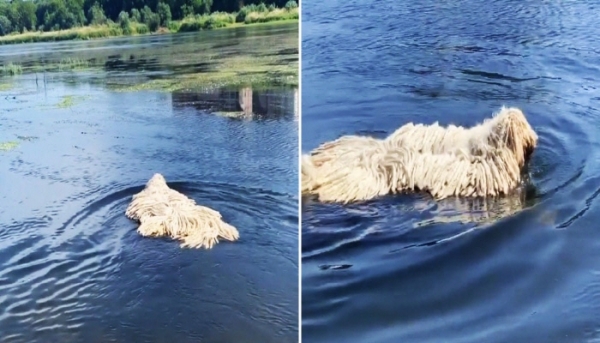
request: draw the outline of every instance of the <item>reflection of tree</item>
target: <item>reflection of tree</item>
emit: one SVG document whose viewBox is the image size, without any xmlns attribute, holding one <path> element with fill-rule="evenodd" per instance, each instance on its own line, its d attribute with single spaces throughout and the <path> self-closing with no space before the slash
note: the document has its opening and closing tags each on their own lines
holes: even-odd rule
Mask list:
<svg viewBox="0 0 600 343">
<path fill-rule="evenodd" d="M 294 117 L 298 115 L 298 98 L 297 89 L 257 90 L 247 87 L 236 90 L 231 90 L 223 89 L 209 90 L 202 92 L 176 92 L 172 94 L 173 106 L 176 109 L 187 108 L 191 107 L 202 112 L 220 113 L 232 116 L 247 117 L 257 117 L 279 118 Z"/>
</svg>

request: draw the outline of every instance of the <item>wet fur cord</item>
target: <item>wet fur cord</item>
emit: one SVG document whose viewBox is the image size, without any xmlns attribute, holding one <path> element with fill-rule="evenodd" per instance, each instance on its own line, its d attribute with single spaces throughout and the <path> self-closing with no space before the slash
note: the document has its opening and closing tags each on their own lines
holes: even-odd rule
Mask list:
<svg viewBox="0 0 600 343">
<path fill-rule="evenodd" d="M 470 128 L 451 125 L 444 127 L 437 123 L 426 125 L 409 123 L 401 127 L 385 139 L 349 135 L 321 145 L 310 153 L 302 156 L 301 167 L 301 193 L 316 195 L 320 201 L 347 203 L 371 199 L 388 194 L 419 191 L 430 193 L 436 200 L 453 196 L 462 197 L 482 197 L 506 195 L 517 187 L 522 180 L 522 171 L 537 145 L 538 137 L 520 109 L 503 107 L 498 112 L 481 123 Z"/>
<path fill-rule="evenodd" d="M 167 236 L 181 241 L 181 247 L 202 248 L 210 249 L 219 242 L 219 238 L 235 242 L 240 236 L 236 228 L 224 222 L 220 213 L 204 206 L 197 205 L 195 201 L 176 191 L 169 188 L 164 177 L 160 174 L 155 174 L 147 183 L 143 191 L 133 196 L 132 201 L 126 211 L 126 217 L 139 222 L 138 233 L 143 236 Z"/>
</svg>

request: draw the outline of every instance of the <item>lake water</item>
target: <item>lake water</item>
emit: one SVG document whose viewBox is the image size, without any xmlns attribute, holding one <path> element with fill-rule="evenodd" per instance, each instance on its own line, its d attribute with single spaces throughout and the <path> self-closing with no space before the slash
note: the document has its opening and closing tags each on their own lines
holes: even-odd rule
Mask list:
<svg viewBox="0 0 600 343">
<path fill-rule="evenodd" d="M 297 89 L 261 83 L 261 87 L 179 89 L 175 91 L 114 91 L 115 85 L 135 85 L 159 78 L 191 77 L 207 50 L 213 54 L 212 63 L 220 63 L 219 55 L 241 59 L 253 54 L 288 51 L 277 58 L 289 61 L 297 56 L 298 28 L 276 26 L 178 35 L 152 36 L 83 42 L 50 43 L 0 47 L 0 60 L 24 65 L 24 74 L 14 77 L 3 77 L 0 95 L 0 143 L 14 142 L 10 149 L 0 150 L 0 342 L 298 342 L 298 206 L 297 183 L 298 134 Z M 219 243 L 211 250 L 181 249 L 178 242 L 159 238 L 143 238 L 136 233 L 136 225 L 123 214 L 133 194 L 139 192 L 153 173 L 163 173 L 172 188 L 221 213 L 226 221 L 239 228 L 240 241 Z M 86 61 L 86 69 L 63 71 L 52 67 L 64 59 Z M 262 49 L 264 40 L 271 40 L 266 52 Z"/>
<path fill-rule="evenodd" d="M 600 45 L 596 38 L 600 33 L 595 15 L 600 8 L 594 1 L 419 1 L 337 0 L 325 2 L 308 1 L 303 3 L 302 151 L 306 153 L 323 142 L 350 133 L 383 137 L 408 122 L 472 125 L 488 117 L 503 105 L 522 107 L 541 139 L 531 162 L 531 185 L 519 196 L 484 202 L 451 199 L 436 203 L 423 194 L 388 197 L 350 206 L 324 205 L 306 198 L 302 206 L 302 337 L 305 342 L 600 342 L 600 200 L 600 134 Z"/>
</svg>

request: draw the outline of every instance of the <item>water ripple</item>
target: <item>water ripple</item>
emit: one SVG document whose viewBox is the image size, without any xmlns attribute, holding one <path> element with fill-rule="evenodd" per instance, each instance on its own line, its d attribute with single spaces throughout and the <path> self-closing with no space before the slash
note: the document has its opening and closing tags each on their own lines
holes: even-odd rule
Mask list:
<svg viewBox="0 0 600 343">
<path fill-rule="evenodd" d="M 182 277 L 168 273 L 167 269 L 178 268 L 194 270 L 202 265 L 191 265 L 192 251 L 179 250 L 178 243 L 166 240 L 142 238 L 135 233 L 135 224 L 124 219 L 124 211 L 132 195 L 140 191 L 142 187 L 114 184 L 98 189 L 94 189 L 66 200 L 84 204 L 82 209 L 60 224 L 34 217 L 25 223 L 13 223 L 7 230 L 21 230 L 20 235 L 3 235 L 0 253 L 0 291 L 3 295 L 0 299 L 0 319 L 9 334 L 19 335 L 25 325 L 32 334 L 50 331 L 55 333 L 68 332 L 84 326 L 100 312 L 118 304 L 103 304 L 104 299 L 114 302 L 117 296 L 132 305 L 149 301 L 138 292 L 144 293 L 144 285 L 172 282 Z M 279 327 L 291 324 L 288 318 L 296 316 L 290 306 L 294 299 L 284 300 L 286 291 L 263 287 L 262 283 L 246 272 L 244 267 L 250 262 L 260 269 L 265 279 L 276 277 L 267 266 L 274 263 L 285 263 L 290 270 L 297 268 L 297 262 L 293 254 L 295 247 L 284 243 L 297 237 L 295 229 L 297 221 L 294 197 L 258 189 L 243 188 L 225 184 L 186 182 L 173 182 L 172 187 L 186 193 L 200 203 L 218 209 L 228 221 L 240 228 L 241 240 L 233 244 L 223 243 L 210 254 L 212 263 L 227 265 L 230 275 L 247 286 L 248 297 L 261 304 L 245 312 L 255 322 L 270 322 Z M 213 307 L 238 308 L 235 301 L 249 301 L 228 294 L 238 285 L 231 283 L 225 284 L 213 275 L 210 298 L 199 300 L 218 299 L 222 301 L 211 301 Z M 207 292 L 206 287 L 194 288 L 179 295 L 190 300 L 196 291 Z M 50 226 L 49 237 L 40 237 L 33 234 L 43 226 Z M 261 301 L 270 297 L 279 298 L 280 302 Z M 176 266 L 183 257 L 184 267 Z M 230 316 L 229 321 L 235 322 L 235 316 Z M 280 334 L 287 334 L 289 328 Z"/>
<path fill-rule="evenodd" d="M 117 79 L 136 80 L 136 71 L 91 72 L 80 73 L 48 73 L 46 87 L 38 87 L 30 74 L 12 78 L 16 87 L 7 92 L 16 98 L 5 101 L 0 116 L 1 133 L 9 137 L 39 137 L 33 141 L 25 140 L 15 150 L 0 154 L 0 184 L 2 204 L 0 208 L 0 342 L 182 342 L 219 341 L 296 342 L 298 332 L 298 273 L 297 152 L 297 123 L 294 119 L 294 95 L 291 89 L 252 90 L 254 120 L 243 120 L 216 115 L 215 110 L 239 111 L 239 90 L 213 90 L 182 94 L 158 92 L 111 92 L 105 85 Z M 142 238 L 136 231 L 136 224 L 123 215 L 130 200 L 156 171 L 162 173 L 172 186 L 203 205 L 216 209 L 241 232 L 239 242 L 222 242 L 212 250 L 181 249 L 179 243 L 165 238 Z M 162 48 L 145 50 L 129 38 L 102 41 L 45 43 L 43 49 L 34 44 L 19 50 L 23 59 L 55 58 L 60 50 L 84 57 L 109 53 L 111 44 L 121 43 L 117 50 L 162 55 L 172 44 L 187 51 L 175 61 L 182 70 L 197 62 L 189 52 L 196 48 L 197 34 L 148 38 Z M 254 53 L 274 53 L 278 50 L 271 40 L 236 37 L 232 41 L 245 43 L 235 47 L 225 30 L 219 44 L 230 54 L 250 44 Z M 55 106 L 67 95 L 83 99 L 69 109 Z M 150 61 L 150 67 L 162 73 L 172 67 Z M 288 28 L 272 39 L 293 39 Z M 268 50 L 259 48 L 270 41 Z M 142 80 L 149 75 L 137 73 Z M 93 49 L 80 49 L 91 44 Z M 4 46 L 3 53 L 12 51 Z"/>
<path fill-rule="evenodd" d="M 468 342 L 597 341 L 599 309 L 594 299 L 600 296 L 597 274 L 590 273 L 598 256 L 596 221 L 600 220 L 600 180 L 596 174 L 600 165 L 597 104 L 599 75 L 592 11 L 597 5 L 590 1 L 575 2 L 529 1 L 514 3 L 505 0 L 401 3 L 357 0 L 303 4 L 303 151 L 308 151 L 324 141 L 346 134 L 370 134 L 381 138 L 407 122 L 473 125 L 504 105 L 522 107 L 541 139 L 528 171 L 529 181 L 511 196 L 500 199 L 448 199 L 437 202 L 422 194 L 389 197 L 347 206 L 321 204 L 308 197 L 302 200 L 303 339 L 307 341 L 406 342 Z"/>
</svg>

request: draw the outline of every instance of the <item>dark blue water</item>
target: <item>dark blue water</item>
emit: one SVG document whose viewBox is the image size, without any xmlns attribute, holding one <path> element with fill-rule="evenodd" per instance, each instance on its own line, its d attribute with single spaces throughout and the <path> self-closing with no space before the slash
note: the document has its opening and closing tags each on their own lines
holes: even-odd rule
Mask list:
<svg viewBox="0 0 600 343">
<path fill-rule="evenodd" d="M 597 24 L 598 4 L 592 1 L 394 1 L 337 0 L 303 3 L 302 150 L 306 153 L 323 142 L 350 133 L 383 137 L 408 122 L 473 125 L 504 105 L 521 107 L 541 138 L 531 164 L 532 185 L 519 196 L 486 202 L 454 199 L 436 203 L 424 195 L 388 197 L 350 206 L 324 205 L 305 198 L 302 207 L 302 341 L 306 342 L 600 342 L 600 201 L 596 198 L 600 192 L 600 89 L 600 28 Z"/>
<path fill-rule="evenodd" d="M 252 100 L 250 108 L 239 108 L 240 89 L 178 92 L 115 92 L 89 79 L 107 77 L 101 72 L 88 71 L 80 73 L 48 73 L 46 85 L 36 84 L 33 73 L 10 79 L 10 88 L 0 91 L 0 142 L 15 141 L 19 143 L 13 150 L 0 152 L 0 342 L 298 342 L 298 230 L 297 161 L 298 132 L 293 89 L 242 90 Z M 133 195 L 138 192 L 155 172 L 163 173 L 172 188 L 221 213 L 226 221 L 239 228 L 240 241 L 219 243 L 211 250 L 181 249 L 178 242 L 159 238 L 144 238 L 136 233 L 136 225 L 123 214 Z M 247 111 L 242 118 L 225 117 L 218 114 Z M 66 95 L 73 102 L 68 106 L 60 106 Z"/>
</svg>

